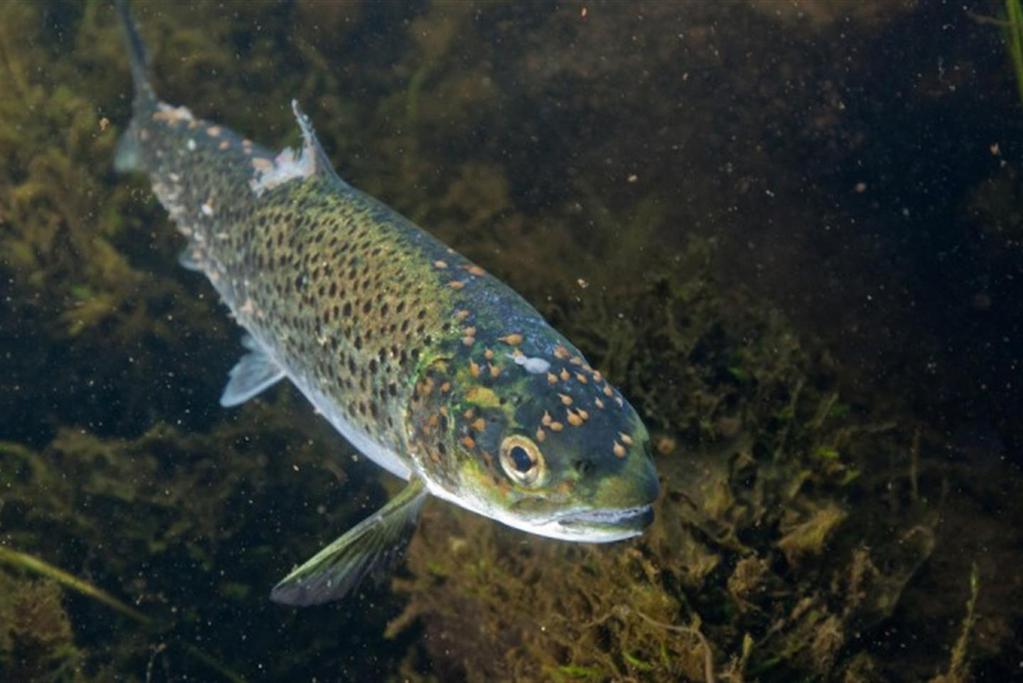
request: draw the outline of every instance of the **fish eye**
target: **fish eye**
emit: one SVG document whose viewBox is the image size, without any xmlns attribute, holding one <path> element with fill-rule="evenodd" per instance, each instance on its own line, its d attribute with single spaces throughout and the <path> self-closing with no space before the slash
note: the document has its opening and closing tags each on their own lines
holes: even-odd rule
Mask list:
<svg viewBox="0 0 1023 683">
<path fill-rule="evenodd" d="M 517 471 L 522 472 L 526 472 L 533 467 L 533 461 L 528 455 L 525 449 L 521 446 L 515 445 L 509 451 L 512 462 Z"/>
<path fill-rule="evenodd" d="M 505 438 L 501 445 L 500 460 L 503 469 L 510 479 L 519 484 L 529 487 L 534 487 L 540 485 L 546 472 L 546 466 L 544 458 L 536 444 L 526 437 L 519 435 L 514 435 Z"/>
</svg>

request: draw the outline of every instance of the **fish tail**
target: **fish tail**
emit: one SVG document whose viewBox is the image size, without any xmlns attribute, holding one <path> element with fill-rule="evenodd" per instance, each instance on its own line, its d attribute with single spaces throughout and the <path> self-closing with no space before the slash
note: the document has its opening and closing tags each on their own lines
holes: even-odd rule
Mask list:
<svg viewBox="0 0 1023 683">
<path fill-rule="evenodd" d="M 148 116 L 156 109 L 158 101 L 149 79 L 148 61 L 144 44 L 132 16 L 126 0 L 115 0 L 115 6 L 123 29 L 134 87 L 133 108 L 133 117 L 128 127 L 119 140 L 114 161 L 115 170 L 122 172 L 144 169 L 139 139 L 138 122 Z"/>
<path fill-rule="evenodd" d="M 124 32 L 134 87 L 134 107 L 136 112 L 142 109 L 151 108 L 157 100 L 149 80 L 148 60 L 144 44 L 139 33 L 126 0 L 115 0 L 115 5 Z"/>
</svg>

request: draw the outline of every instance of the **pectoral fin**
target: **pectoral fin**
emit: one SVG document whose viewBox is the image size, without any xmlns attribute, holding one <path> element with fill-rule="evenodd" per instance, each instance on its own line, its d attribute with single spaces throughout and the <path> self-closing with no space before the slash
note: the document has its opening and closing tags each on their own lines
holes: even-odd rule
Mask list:
<svg viewBox="0 0 1023 683">
<path fill-rule="evenodd" d="M 271 600 L 283 604 L 298 606 L 314 605 L 340 599 L 370 573 L 389 570 L 410 539 L 427 493 L 426 487 L 421 479 L 413 478 L 402 491 L 377 512 L 357 525 L 292 572 L 272 589 Z"/>
<path fill-rule="evenodd" d="M 284 372 L 262 351 L 251 337 L 246 336 L 243 340 L 243 345 L 250 350 L 230 371 L 228 384 L 225 388 L 219 403 L 224 407 L 233 407 L 246 401 L 273 385 L 285 376 Z"/>
</svg>

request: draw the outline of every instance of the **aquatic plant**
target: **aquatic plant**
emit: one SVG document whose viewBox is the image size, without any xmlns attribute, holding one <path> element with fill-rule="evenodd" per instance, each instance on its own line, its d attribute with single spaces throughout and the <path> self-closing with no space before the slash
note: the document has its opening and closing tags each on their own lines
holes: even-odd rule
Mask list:
<svg viewBox="0 0 1023 683">
<path fill-rule="evenodd" d="M 267 588 L 308 551 L 381 503 L 383 486 L 291 390 L 281 388 L 231 414 L 215 407 L 225 372 L 241 349 L 207 287 L 173 265 L 179 243 L 141 181 L 113 178 L 109 158 L 126 113 L 127 72 L 108 2 L 0 3 L 0 91 L 0 181 L 0 270 L 10 304 L 0 308 L 0 340 L 9 373 L 0 379 L 0 544 L 70 573 L 159 624 L 157 636 L 91 598 L 7 563 L 0 567 L 0 678 L 78 680 L 212 675 L 209 667 L 166 643 L 192 643 L 240 675 L 273 677 L 564 680 L 883 680 L 1006 670 L 1021 617 L 1019 586 L 992 578 L 1019 563 L 1020 490 L 995 457 L 957 451 L 946 434 L 899 395 L 864 392 L 856 374 L 758 292 L 722 275 L 743 266 L 723 236 L 762 195 L 761 178 L 788 178 L 769 146 L 781 110 L 816 103 L 819 93 L 777 96 L 778 73 L 758 56 L 732 64 L 773 10 L 750 17 L 742 3 L 694 3 L 681 28 L 669 2 L 642 5 L 643 20 L 610 5 L 581 16 L 578 6 L 452 5 L 240 3 L 227 15 L 213 6 L 137 2 L 163 94 L 271 144 L 295 141 L 289 99 L 302 99 L 343 175 L 405 212 L 525 294 L 631 397 L 650 421 L 665 487 L 654 528 L 640 541 L 609 547 L 572 546 L 531 538 L 441 505 L 432 505 L 391 591 L 369 587 L 351 603 L 296 615 L 267 604 Z M 978 192 L 975 206 L 1009 259 L 1019 228 L 1017 179 L 1008 168 Z M 725 86 L 736 100 L 756 103 L 729 125 L 706 101 Z M 786 42 L 777 58 L 790 73 L 809 73 L 806 62 Z M 884 634 L 928 633 L 919 643 Z M 725 194 L 733 211 L 707 199 Z"/>
<path fill-rule="evenodd" d="M 1007 23 L 1006 29 L 1009 54 L 1019 93 L 1020 101 L 1023 102 L 1023 7 L 1020 0 L 1005 0 Z"/>
<path fill-rule="evenodd" d="M 0 573 L 0 627 L 0 671 L 8 680 L 45 681 L 84 680 L 76 675 L 83 659 L 81 651 L 75 646 L 70 620 L 62 604 L 60 590 L 53 582 L 18 579 Z"/>
</svg>

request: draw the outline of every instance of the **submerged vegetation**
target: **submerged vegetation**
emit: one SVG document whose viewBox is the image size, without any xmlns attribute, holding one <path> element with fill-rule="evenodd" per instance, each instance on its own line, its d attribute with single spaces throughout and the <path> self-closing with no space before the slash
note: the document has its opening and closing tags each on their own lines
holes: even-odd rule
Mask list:
<svg viewBox="0 0 1023 683">
<path fill-rule="evenodd" d="M 1007 36 L 1009 48 L 1009 53 L 1019 92 L 1020 101 L 1023 102 L 1023 8 L 1019 0 L 1005 0 L 1007 16 Z"/>
<path fill-rule="evenodd" d="M 1023 585 L 1008 576 L 1023 563 L 1021 478 L 997 445 L 1013 437 L 995 427 L 951 424 L 929 409 L 906 373 L 883 384 L 825 342 L 848 328 L 847 312 L 818 317 L 795 314 L 764 294 L 771 273 L 806 265 L 760 223 L 789 220 L 792 242 L 823 243 L 797 224 L 849 225 L 831 206 L 760 211 L 781 195 L 800 208 L 806 179 L 785 150 L 792 144 L 859 155 L 864 132 L 842 126 L 847 106 L 834 83 L 811 70 L 831 61 L 812 37 L 836 30 L 835 3 L 804 3 L 806 15 L 775 15 L 771 3 L 692 3 L 681 22 L 670 3 L 651 3 L 632 15 L 623 6 L 527 8 L 456 3 L 415 10 L 396 4 L 234 3 L 230 10 L 136 2 L 163 96 L 270 144 L 297 138 L 287 102 L 301 99 L 344 177 L 400 209 L 522 292 L 630 397 L 652 430 L 663 487 L 655 525 L 641 539 L 611 546 L 572 545 L 525 535 L 443 504 L 431 503 L 398 576 L 339 605 L 296 612 L 269 604 L 266 593 L 293 563 L 380 504 L 389 481 L 325 426 L 293 390 L 280 387 L 232 414 L 215 405 L 239 336 L 204 282 L 176 268 L 177 237 L 141 179 L 115 179 L 111 153 L 128 116 L 126 64 L 108 2 L 0 4 L 0 269 L 6 305 L 0 309 L 0 351 L 10 371 L 0 378 L 0 680 L 326 679 L 589 681 L 996 680 L 1016 672 Z M 1018 251 L 1020 181 L 1005 164 L 965 189 L 959 208 L 984 243 L 984 258 L 1007 269 Z M 858 286 L 840 264 L 823 260 L 799 291 Z M 865 36 L 912 11 L 910 2 L 850 19 Z M 883 319 L 856 323 L 873 343 L 901 341 Z M 778 34 L 797 36 L 761 59 L 747 42 Z M 822 90 L 787 92 L 783 74 L 804 74 Z M 741 107 L 722 113 L 722 80 Z M 915 95 L 929 103 L 935 97 L 924 79 Z"/>
</svg>

